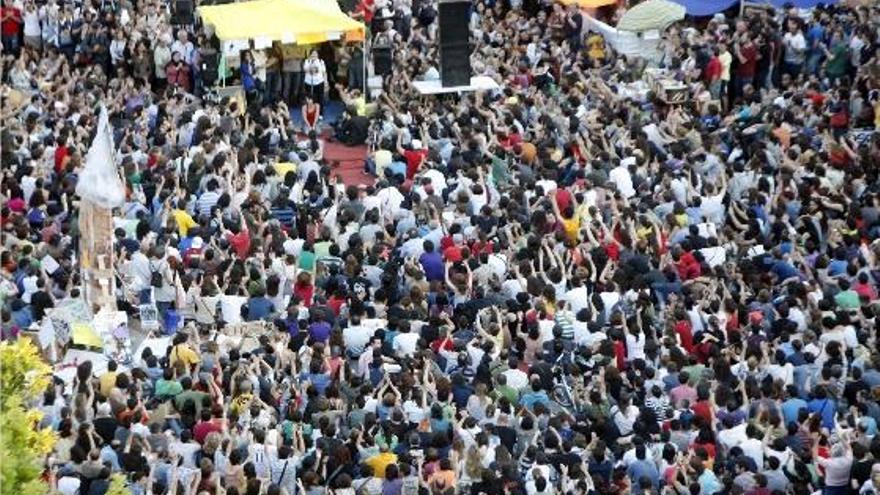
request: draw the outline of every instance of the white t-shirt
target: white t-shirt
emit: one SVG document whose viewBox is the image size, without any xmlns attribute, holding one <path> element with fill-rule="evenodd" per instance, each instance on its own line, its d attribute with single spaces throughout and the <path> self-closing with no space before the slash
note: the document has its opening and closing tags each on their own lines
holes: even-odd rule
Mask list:
<svg viewBox="0 0 880 495">
<path fill-rule="evenodd" d="M 616 167 L 609 172 L 609 180 L 615 183 L 617 189 L 625 198 L 629 198 L 636 194 L 633 186 L 632 177 L 628 169 L 621 165 Z"/>
<path fill-rule="evenodd" d="M 220 297 L 221 309 L 223 320 L 228 324 L 234 324 L 242 322 L 241 313 L 241 306 L 246 303 L 247 298 L 242 296 L 234 296 L 224 295 Z"/>
<path fill-rule="evenodd" d="M 786 33 L 784 36 L 783 41 L 786 48 L 784 58 L 787 63 L 798 64 L 803 63 L 805 54 L 806 46 L 805 38 L 801 32 L 797 31 L 796 33 Z"/>
<path fill-rule="evenodd" d="M 418 334 L 410 332 L 398 334 L 393 341 L 393 350 L 400 355 L 410 357 L 417 351 L 417 343 L 420 337 Z"/>
<path fill-rule="evenodd" d="M 38 10 L 33 11 L 24 11 L 22 14 L 22 18 L 24 25 L 23 32 L 24 36 L 31 37 L 37 37 L 41 36 L 41 28 Z"/>
<path fill-rule="evenodd" d="M 518 369 L 509 369 L 501 373 L 506 377 L 507 385 L 514 389 L 519 390 L 526 388 L 529 384 L 528 374 Z"/>
<path fill-rule="evenodd" d="M 565 294 L 563 298 L 567 303 L 572 312 L 577 315 L 579 311 L 589 306 L 588 293 L 586 286 L 581 286 L 569 290 Z"/>
<path fill-rule="evenodd" d="M 612 408 L 611 412 L 613 420 L 619 431 L 622 436 L 627 436 L 631 434 L 633 430 L 633 427 L 638 418 L 640 413 L 638 408 L 630 404 L 624 411 L 615 406 Z"/>
<path fill-rule="evenodd" d="M 351 326 L 343 330 L 343 339 L 346 349 L 350 351 L 353 354 L 360 354 L 364 349 L 376 331 L 363 325 L 358 325 L 356 326 Z"/>
<path fill-rule="evenodd" d="M 746 424 L 744 423 L 730 429 L 724 430 L 718 433 L 718 440 L 725 449 L 727 451 L 734 447 L 742 444 L 748 438 L 745 433 L 746 429 Z"/>
<path fill-rule="evenodd" d="M 183 466 L 193 469 L 197 468 L 195 461 L 195 453 L 201 449 L 201 446 L 197 443 L 192 442 L 186 443 L 175 441 L 169 445 L 169 450 L 178 454 L 183 461 Z"/>
<path fill-rule="evenodd" d="M 644 350 L 645 346 L 645 334 L 640 332 L 637 336 L 627 332 L 626 337 L 627 360 L 632 361 L 636 359 L 645 359 L 645 354 Z"/>
<path fill-rule="evenodd" d="M 726 250 L 720 246 L 715 246 L 701 249 L 700 252 L 708 265 L 713 268 L 723 265 L 726 261 Z"/>
</svg>

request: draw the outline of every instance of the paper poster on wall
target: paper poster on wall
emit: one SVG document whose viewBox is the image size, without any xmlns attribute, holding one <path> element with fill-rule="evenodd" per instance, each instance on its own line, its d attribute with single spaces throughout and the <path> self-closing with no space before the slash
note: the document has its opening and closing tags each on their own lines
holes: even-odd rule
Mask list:
<svg viewBox="0 0 880 495">
<path fill-rule="evenodd" d="M 254 48 L 259 50 L 269 48 L 272 46 L 272 42 L 271 38 L 265 36 L 262 36 L 254 38 Z"/>
<path fill-rule="evenodd" d="M 246 40 L 229 40 L 224 43 L 224 53 L 228 56 L 237 56 L 241 51 L 249 49 L 249 42 Z"/>
</svg>

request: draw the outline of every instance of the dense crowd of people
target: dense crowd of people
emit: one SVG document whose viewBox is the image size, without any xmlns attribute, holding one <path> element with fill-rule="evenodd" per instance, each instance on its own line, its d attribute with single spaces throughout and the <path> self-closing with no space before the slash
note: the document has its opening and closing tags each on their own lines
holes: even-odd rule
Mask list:
<svg viewBox="0 0 880 495">
<path fill-rule="evenodd" d="M 578 7 L 535 1 L 475 1 L 470 16 L 473 71 L 497 80 L 501 90 L 422 97 L 411 81 L 438 78 L 436 1 L 362 0 L 351 13 L 367 25 L 370 38 L 392 47 L 394 69 L 374 103 L 365 102 L 362 52 L 339 43 L 243 51 L 236 75 L 247 94 L 246 102 L 212 98 L 201 59 L 216 46 L 210 31 L 172 24 L 165 2 L 3 0 L 2 338 L 16 340 L 56 306 L 83 297 L 77 252 L 80 216 L 76 187 L 102 106 L 110 115 L 127 202 L 114 212 L 118 304 L 137 326 L 142 305 L 154 305 L 172 345 L 97 372 L 82 362 L 71 384 L 57 378 L 36 406 L 59 439 L 45 466 L 47 489 L 63 494 L 104 495 L 115 472 L 124 475 L 131 493 L 339 495 L 809 494 L 880 494 L 880 348 L 878 344 L 880 265 L 880 111 L 880 10 L 871 1 L 799 11 L 788 6 L 678 23 L 665 31 L 657 60 L 623 56 L 589 29 Z M 346 133 L 346 121 L 368 118 L 370 184 L 343 184 L 323 155 L 325 140 Z M 648 64 L 665 69 L 688 88 L 688 101 L 674 106 L 646 84 Z M 218 345 L 216 330 L 260 320 L 269 326 L 250 349 Z M 325 126 L 326 106 L 341 98 L 346 104 L 343 121 Z"/>
</svg>

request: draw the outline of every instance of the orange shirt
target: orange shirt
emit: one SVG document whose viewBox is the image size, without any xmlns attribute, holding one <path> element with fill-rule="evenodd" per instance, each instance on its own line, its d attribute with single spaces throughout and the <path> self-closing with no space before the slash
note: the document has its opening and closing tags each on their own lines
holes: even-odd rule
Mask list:
<svg viewBox="0 0 880 495">
<path fill-rule="evenodd" d="M 529 142 L 522 142 L 520 145 L 521 152 L 521 156 L 524 163 L 528 164 L 532 164 L 536 157 L 537 153 L 537 149 L 535 145 Z"/>
</svg>

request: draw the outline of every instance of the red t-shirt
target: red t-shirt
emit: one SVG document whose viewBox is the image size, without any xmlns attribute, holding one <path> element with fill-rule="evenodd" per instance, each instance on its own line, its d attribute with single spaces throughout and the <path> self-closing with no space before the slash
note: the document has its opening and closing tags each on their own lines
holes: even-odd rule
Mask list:
<svg viewBox="0 0 880 495">
<path fill-rule="evenodd" d="M 624 370 L 626 366 L 626 347 L 624 342 L 620 340 L 616 340 L 613 345 L 616 361 L 616 365 L 619 370 Z"/>
<path fill-rule="evenodd" d="M 435 352 L 439 352 L 441 348 L 445 350 L 450 351 L 454 349 L 454 343 L 452 339 L 442 338 L 444 339 L 438 339 L 434 341 L 430 344 L 431 349 Z"/>
<path fill-rule="evenodd" d="M 341 308 L 346 302 L 345 298 L 341 298 L 335 296 L 328 298 L 327 303 L 336 316 L 340 316 Z"/>
<path fill-rule="evenodd" d="M 201 421 L 194 426 L 193 431 L 193 437 L 199 444 L 203 444 L 207 436 L 212 432 L 221 432 L 220 427 L 210 421 Z"/>
<path fill-rule="evenodd" d="M 692 407 L 695 416 L 703 418 L 707 424 L 711 424 L 712 416 L 711 410 L 711 406 L 709 401 L 697 401 Z"/>
<path fill-rule="evenodd" d="M 444 260 L 449 261 L 454 263 L 459 262 L 463 259 L 461 249 L 459 246 L 453 245 L 443 251 L 443 256 Z"/>
<path fill-rule="evenodd" d="M 681 257 L 679 263 L 677 264 L 677 268 L 679 275 L 682 280 L 688 280 L 698 278 L 701 274 L 701 268 L 699 263 L 691 252 L 684 252 Z"/>
<path fill-rule="evenodd" d="M 11 18 L 2 22 L 2 36 L 14 36 L 18 35 L 21 29 L 22 23 L 21 13 L 20 9 L 13 7 L 5 7 L 0 8 L 0 14 L 4 17 L 11 14 Z"/>
<path fill-rule="evenodd" d="M 716 456 L 716 448 L 714 444 L 710 443 L 700 444 L 702 443 L 693 443 L 691 446 L 692 449 L 696 450 L 696 448 L 701 447 L 705 449 L 710 459 L 714 459 Z"/>
<path fill-rule="evenodd" d="M 56 174 L 61 174 L 64 160 L 69 154 L 68 148 L 64 145 L 60 145 L 55 149 L 54 156 L 54 162 L 55 170 Z"/>
<path fill-rule="evenodd" d="M 406 176 L 408 180 L 412 180 L 414 177 L 423 158 L 427 156 L 426 150 L 404 150 L 404 157 L 407 163 L 407 169 Z"/>
<path fill-rule="evenodd" d="M 293 294 L 300 298 L 302 302 L 303 306 L 307 308 L 311 306 L 314 293 L 314 285 L 310 284 L 302 284 L 298 282 L 294 284 L 293 290 Z"/>
<path fill-rule="evenodd" d="M 755 74 L 758 52 L 757 48 L 754 44 L 750 44 L 741 48 L 740 52 L 745 59 L 745 62 L 741 61 L 736 72 L 740 77 L 753 78 Z"/>
<path fill-rule="evenodd" d="M 707 81 L 711 82 L 715 80 L 720 79 L 722 72 L 722 66 L 717 56 L 713 56 L 708 63 L 704 71 L 704 75 Z"/>
<path fill-rule="evenodd" d="M 614 261 L 618 261 L 620 256 L 620 251 L 619 247 L 616 243 L 612 242 L 607 242 L 603 247 L 605 251 L 607 256 Z"/>
<path fill-rule="evenodd" d="M 557 188 L 555 192 L 555 199 L 557 204 L 560 211 L 565 211 L 566 208 L 571 205 L 572 200 L 571 193 L 564 189 L 559 189 Z"/>
<path fill-rule="evenodd" d="M 674 327 L 675 331 L 679 335 L 682 346 L 688 354 L 692 353 L 694 349 L 692 328 L 690 322 L 685 320 L 683 320 L 676 323 Z"/>
<path fill-rule="evenodd" d="M 250 238 L 248 230 L 245 229 L 237 234 L 232 234 L 228 235 L 227 239 L 230 245 L 241 260 L 245 260 L 249 254 L 250 248 Z"/>
</svg>

